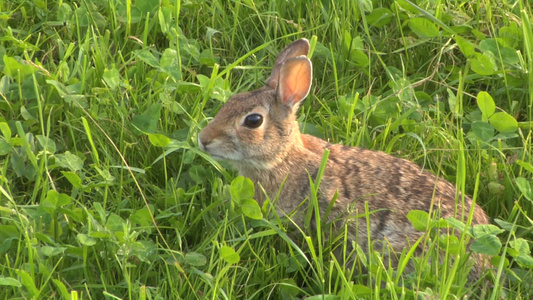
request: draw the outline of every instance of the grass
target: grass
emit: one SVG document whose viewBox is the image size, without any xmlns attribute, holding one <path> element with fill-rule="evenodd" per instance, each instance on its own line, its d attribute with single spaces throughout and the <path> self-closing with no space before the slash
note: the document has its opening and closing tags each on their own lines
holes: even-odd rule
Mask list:
<svg viewBox="0 0 533 300">
<path fill-rule="evenodd" d="M 42 299 L 300 299 L 417 299 L 422 298 L 529 299 L 533 297 L 532 219 L 533 203 L 532 127 L 533 123 L 533 14 L 528 1 L 350 1 L 140 1 L 11 1 L 1 2 L 0 89 L 0 297 Z M 278 51 L 300 36 L 311 39 L 314 74 L 313 91 L 299 110 L 303 130 L 334 142 L 384 151 L 416 162 L 456 184 L 479 203 L 491 218 L 491 225 L 464 232 L 462 240 L 451 237 L 425 239 L 425 256 L 413 257 L 407 248 L 401 255 L 400 265 L 415 265 L 414 272 L 395 272 L 386 266 L 381 253 L 355 246 L 356 264 L 350 269 L 331 255 L 337 247 L 346 252 L 344 235 L 328 240 L 323 235 L 329 228 L 295 230 L 264 207 L 259 211 L 248 210 L 238 199 L 247 199 L 255 187 L 196 148 L 197 135 L 231 94 L 258 88 L 267 77 Z M 465 240 L 473 238 L 472 252 L 490 253 L 495 271 L 482 280 L 466 284 L 466 266 L 459 264 L 438 264 L 439 246 L 447 257 L 466 254 Z M 432 227 L 437 221 L 415 212 L 413 220 Z"/>
</svg>

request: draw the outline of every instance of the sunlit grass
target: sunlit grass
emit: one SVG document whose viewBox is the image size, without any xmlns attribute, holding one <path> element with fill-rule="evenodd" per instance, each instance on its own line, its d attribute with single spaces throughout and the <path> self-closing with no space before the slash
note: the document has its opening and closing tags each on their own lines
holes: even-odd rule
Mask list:
<svg viewBox="0 0 533 300">
<path fill-rule="evenodd" d="M 533 54 L 532 11 L 528 1 L 209 1 L 123 1 L 116 2 L 10 1 L 1 3 L 0 78 L 0 294 L 1 298 L 160 299 L 289 299 L 414 298 L 532 299 L 532 194 Z M 466 268 L 453 262 L 440 264 L 436 238 L 424 240 L 427 251 L 421 256 L 412 256 L 409 249 L 397 254 L 402 273 L 387 265 L 383 253 L 351 245 L 342 229 L 334 237 L 328 225 L 296 229 L 289 220 L 277 217 L 272 206 L 262 207 L 260 219 L 251 218 L 230 195 L 231 184 L 236 174 L 197 149 L 197 135 L 232 94 L 260 87 L 269 74 L 274 58 L 283 47 L 301 36 L 311 40 L 314 75 L 312 92 L 299 110 L 299 120 L 305 132 L 342 144 L 379 150 L 413 161 L 455 184 L 485 209 L 493 224 L 504 230 L 496 235 L 502 246 L 493 260 L 494 270 L 486 279 L 467 283 Z M 494 113 L 489 115 L 476 99 L 485 90 L 495 102 Z M 337 255 L 357 257 L 350 269 Z"/>
</svg>

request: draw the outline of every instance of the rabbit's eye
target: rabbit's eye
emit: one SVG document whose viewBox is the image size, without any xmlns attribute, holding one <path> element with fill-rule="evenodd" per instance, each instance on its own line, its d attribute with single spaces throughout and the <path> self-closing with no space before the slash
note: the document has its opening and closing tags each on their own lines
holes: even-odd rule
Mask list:
<svg viewBox="0 0 533 300">
<path fill-rule="evenodd" d="M 263 122 L 263 116 L 259 114 L 255 113 L 254 113 L 247 116 L 246 117 L 244 121 L 244 125 L 250 128 L 258 128 Z"/>
</svg>

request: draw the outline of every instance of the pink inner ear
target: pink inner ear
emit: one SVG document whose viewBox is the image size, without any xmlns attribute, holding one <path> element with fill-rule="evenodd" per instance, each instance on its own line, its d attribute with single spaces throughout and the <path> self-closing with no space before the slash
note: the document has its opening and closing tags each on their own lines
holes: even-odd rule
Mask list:
<svg viewBox="0 0 533 300">
<path fill-rule="evenodd" d="M 279 96 L 284 104 L 292 106 L 305 98 L 308 94 L 311 86 L 312 70 L 311 62 L 305 57 L 299 57 L 288 60 L 281 69 L 280 80 L 278 89 Z"/>
<path fill-rule="evenodd" d="M 296 41 L 292 43 L 283 49 L 278 56 L 273 67 L 272 73 L 268 80 L 267 79 L 266 85 L 272 89 L 276 89 L 278 85 L 279 78 L 282 66 L 288 60 L 295 57 L 302 56 L 307 56 L 309 49 L 309 44 L 308 40 L 303 38 Z"/>
</svg>

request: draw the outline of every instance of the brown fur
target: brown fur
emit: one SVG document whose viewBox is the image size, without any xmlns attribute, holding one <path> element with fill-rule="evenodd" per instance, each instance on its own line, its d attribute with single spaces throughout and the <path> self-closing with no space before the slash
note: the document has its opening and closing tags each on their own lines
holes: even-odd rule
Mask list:
<svg viewBox="0 0 533 300">
<path fill-rule="evenodd" d="M 338 197 L 326 221 L 343 220 L 365 212 L 365 201 L 373 213 L 370 217 L 370 233 L 373 241 L 387 240 L 394 250 L 400 251 L 423 234 L 412 227 L 406 216 L 410 210 L 422 210 L 436 212 L 443 218 L 450 217 L 466 220 L 473 207 L 473 224 L 488 224 L 488 217 L 478 205 L 472 206 L 471 198 L 464 197 L 465 205 L 461 205 L 461 196 L 456 206 L 456 188 L 451 183 L 428 172 L 411 162 L 380 152 L 333 144 L 312 136 L 300 133 L 296 117 L 299 102 L 306 97 L 311 85 L 312 65 L 306 56 L 310 47 L 306 39 L 301 39 L 288 46 L 280 53 L 266 86 L 255 91 L 234 95 L 223 107 L 210 124 L 199 133 L 199 147 L 216 157 L 229 160 L 239 171 L 241 175 L 251 178 L 256 185 L 261 185 L 270 197 L 275 197 L 284 181 L 277 206 L 278 212 L 286 214 L 292 212 L 310 195 L 309 176 L 314 180 L 319 169 L 324 150 L 329 149 L 330 153 L 319 189 L 319 203 L 321 214 L 325 213 L 331 200 L 337 192 Z M 349 222 L 349 238 L 358 241 L 364 250 L 368 245 L 366 219 L 356 226 Z M 243 124 L 245 117 L 254 113 L 261 114 L 265 120 L 259 128 L 249 128 Z M 474 273 L 479 274 L 486 261 L 484 257 L 478 256 Z M 303 225 L 305 212 L 298 212 L 293 219 L 298 225 Z M 260 204 L 265 200 L 265 196 L 258 187 L 256 196 Z"/>
</svg>

